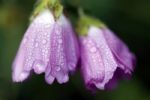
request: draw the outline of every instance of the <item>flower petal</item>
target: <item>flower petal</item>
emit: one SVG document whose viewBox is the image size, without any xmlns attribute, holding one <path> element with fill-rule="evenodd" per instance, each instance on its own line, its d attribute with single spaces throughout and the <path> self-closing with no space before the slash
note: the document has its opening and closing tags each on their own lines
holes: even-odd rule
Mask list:
<svg viewBox="0 0 150 100">
<path fill-rule="evenodd" d="M 25 52 L 24 47 L 25 46 L 21 45 L 18 52 L 20 54 L 17 54 L 17 55 L 14 62 L 13 63 L 13 70 L 12 68 L 13 72 L 11 73 L 13 73 L 12 77 L 14 82 L 20 82 L 24 80 L 29 76 L 29 72 L 28 71 L 24 71 L 23 69 L 24 63 Z"/>
<path fill-rule="evenodd" d="M 115 57 L 117 62 L 118 62 L 120 68 L 121 68 L 126 72 L 124 73 L 129 73 L 130 75 L 131 71 L 133 71 L 135 64 L 135 59 L 136 61 L 134 54 L 131 53 L 125 43 L 122 42 L 114 33 L 109 30 L 110 29 L 105 28 L 104 30 L 103 28 L 104 35 L 111 50 Z"/>
<path fill-rule="evenodd" d="M 90 88 L 88 89 L 93 88 L 90 86 L 92 86 L 98 83 L 98 82 L 102 82 L 105 76 L 105 70 L 102 57 L 101 58 L 101 54 L 97 46 L 94 41 L 93 41 L 90 39 L 85 37 L 81 37 L 80 39 L 81 45 L 81 55 L 82 63 L 82 67 L 81 67 L 85 82 L 87 86 L 87 88 Z"/>
<path fill-rule="evenodd" d="M 103 62 L 104 72 L 105 70 L 104 74 L 105 72 L 104 76 L 105 76 L 103 81 L 101 82 L 97 82 L 97 84 L 95 84 L 97 88 L 102 89 L 106 88 L 105 87 L 105 84 L 109 82 L 109 80 L 113 77 L 114 73 L 117 68 L 118 65 L 117 64 L 111 51 L 103 34 L 103 31 L 96 27 L 92 26 L 93 27 L 90 27 L 88 34 L 88 36 L 86 37 L 88 37 L 94 41 L 95 41 L 96 44 L 98 49 L 99 49 L 99 52 L 101 56 L 101 61 Z M 100 65 L 99 67 L 101 67 Z"/>
<path fill-rule="evenodd" d="M 71 25 L 67 19 L 66 19 L 64 15 L 62 15 L 57 21 L 54 26 L 53 31 L 51 35 L 51 48 L 50 61 L 46 70 L 46 74 L 45 77 L 48 83 L 52 83 L 51 82 L 51 81 L 49 82 L 48 77 L 52 77 L 51 76 L 57 79 L 57 81 L 61 84 L 67 82 L 69 80 L 68 73 L 69 75 L 69 71 L 71 71 L 75 70 L 76 65 L 78 60 L 78 45 L 72 29 Z"/>
<path fill-rule="evenodd" d="M 64 41 L 65 39 L 65 49 L 67 61 L 67 65 L 69 70 L 72 71 L 74 71 L 77 65 L 78 60 L 79 56 L 79 49 L 77 39 L 73 30 L 70 23 L 65 16 L 61 16 L 60 19 L 60 21 L 58 21 L 62 23 L 58 23 L 63 27 L 63 29 L 65 37 Z"/>
<path fill-rule="evenodd" d="M 56 23 L 54 27 L 53 31 L 51 35 L 51 48 L 50 53 L 51 51 L 50 57 L 50 61 L 48 66 L 52 68 L 47 68 L 46 73 L 47 78 L 50 74 L 51 75 L 56 78 L 59 83 L 64 83 L 62 82 L 61 81 L 61 80 L 63 76 L 65 77 L 66 73 L 68 73 L 68 71 L 66 59 L 65 47 L 64 34 L 61 26 L 57 23 Z M 61 79 L 60 78 L 61 76 Z"/>
<path fill-rule="evenodd" d="M 22 81 L 25 79 L 26 79 L 30 72 L 30 70 L 34 69 L 35 72 L 39 74 L 43 72 L 44 72 L 48 60 L 47 60 L 49 56 L 49 52 L 48 48 L 50 48 L 50 46 L 48 34 L 50 37 L 51 31 L 51 27 L 54 22 L 54 19 L 51 13 L 49 10 L 45 10 L 37 16 L 33 21 L 27 30 L 24 36 L 19 49 L 13 65 L 13 80 L 17 82 Z M 43 50 L 45 50 L 44 52 L 43 54 Z M 46 33 L 47 35 L 45 35 Z M 45 54 L 46 53 L 48 54 Z"/>
</svg>

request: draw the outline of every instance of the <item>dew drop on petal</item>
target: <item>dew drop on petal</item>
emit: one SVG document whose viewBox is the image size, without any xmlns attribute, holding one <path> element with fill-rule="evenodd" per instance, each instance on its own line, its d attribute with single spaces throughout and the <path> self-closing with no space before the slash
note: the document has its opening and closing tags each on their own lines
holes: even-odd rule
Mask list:
<svg viewBox="0 0 150 100">
<path fill-rule="evenodd" d="M 46 31 L 45 33 L 42 34 L 47 35 Z"/>
<path fill-rule="evenodd" d="M 72 70 L 76 67 L 76 64 L 71 62 L 68 64 L 69 69 Z"/>
<path fill-rule="evenodd" d="M 90 50 L 90 52 L 95 53 L 97 51 L 96 47 L 92 47 Z"/>
<path fill-rule="evenodd" d="M 65 64 L 62 62 L 61 65 L 62 66 Z"/>
<path fill-rule="evenodd" d="M 45 50 L 45 53 L 48 54 L 48 50 Z"/>
<path fill-rule="evenodd" d="M 56 35 L 60 35 L 60 33 L 61 33 L 59 29 L 57 30 L 56 31 Z"/>
<path fill-rule="evenodd" d="M 34 39 L 31 39 L 32 42 L 34 42 Z"/>
<path fill-rule="evenodd" d="M 56 66 L 55 69 L 56 71 L 60 71 L 61 67 L 60 69 L 60 66 Z"/>
<path fill-rule="evenodd" d="M 61 44 L 62 43 L 62 39 L 58 39 L 58 43 Z"/>
<path fill-rule="evenodd" d="M 49 39 L 50 35 L 50 34 L 48 34 L 47 36 Z"/>
<path fill-rule="evenodd" d="M 45 39 L 41 41 L 43 42 L 41 43 L 46 44 L 47 41 Z"/>
<path fill-rule="evenodd" d="M 45 49 L 42 49 L 42 52 L 45 53 Z"/>
<path fill-rule="evenodd" d="M 39 44 L 37 43 L 35 43 L 35 47 L 38 47 Z"/>
<path fill-rule="evenodd" d="M 35 73 L 40 74 L 44 72 L 45 70 L 45 65 L 42 61 L 39 60 L 35 61 L 34 66 L 34 68 L 33 66 Z"/>
</svg>

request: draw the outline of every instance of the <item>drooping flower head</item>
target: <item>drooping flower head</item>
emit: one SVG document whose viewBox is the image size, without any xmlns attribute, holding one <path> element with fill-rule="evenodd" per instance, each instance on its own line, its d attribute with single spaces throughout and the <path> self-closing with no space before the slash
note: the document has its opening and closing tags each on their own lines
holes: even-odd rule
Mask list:
<svg viewBox="0 0 150 100">
<path fill-rule="evenodd" d="M 77 40 L 71 25 L 68 19 L 63 15 L 62 11 L 62 7 L 58 1 L 59 0 L 41 0 L 37 8 L 34 12 L 33 14 L 31 23 L 26 32 L 21 43 L 16 57 L 13 63 L 12 74 L 13 77 L 13 81 L 18 82 L 20 82 L 24 80 L 30 75 L 30 71 L 33 70 L 37 74 L 45 73 L 45 78 L 47 83 L 52 84 L 55 78 L 59 83 L 64 83 L 68 81 L 69 77 L 68 76 L 69 72 L 75 70 L 78 59 L 79 54 L 78 53 L 78 47 Z M 56 1 L 57 2 L 52 2 L 52 1 Z"/>
<path fill-rule="evenodd" d="M 81 62 L 82 62 L 81 71 L 83 75 L 84 80 L 87 87 L 87 88 L 92 90 L 96 88 L 101 89 L 105 89 L 108 87 L 106 86 L 112 87 L 116 84 L 116 80 L 115 73 L 119 74 L 120 76 L 123 74 L 127 75 L 132 73 L 135 65 L 135 58 L 134 54 L 132 54 L 128 48 L 125 43 L 118 38 L 108 27 L 98 20 L 88 16 L 84 15 L 80 18 L 78 25 L 78 31 L 80 39 L 79 38 L 80 42 Z M 118 73 L 118 71 L 121 71 L 121 73 Z"/>
</svg>

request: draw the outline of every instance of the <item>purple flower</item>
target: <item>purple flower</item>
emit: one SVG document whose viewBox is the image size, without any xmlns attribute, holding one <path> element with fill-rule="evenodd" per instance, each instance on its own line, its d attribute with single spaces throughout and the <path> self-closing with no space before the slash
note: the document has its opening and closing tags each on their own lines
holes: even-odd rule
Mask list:
<svg viewBox="0 0 150 100">
<path fill-rule="evenodd" d="M 131 75 L 135 65 L 135 56 L 130 52 L 128 48 L 114 33 L 110 31 L 107 27 L 99 28 L 95 26 L 91 26 L 88 31 L 87 35 L 85 36 L 80 36 L 81 55 L 82 65 L 81 69 L 85 83 L 87 87 L 88 88 L 93 90 L 94 88 L 103 89 L 107 88 L 108 84 L 110 86 L 112 86 L 116 84 L 115 74 L 119 68 L 120 69 L 123 71 L 118 75 L 124 74 L 129 75 L 127 74 Z"/>
<path fill-rule="evenodd" d="M 20 82 L 24 80 L 30 75 L 30 71 L 33 70 L 37 74 L 45 73 L 45 77 L 46 81 L 50 84 L 54 82 L 55 77 L 59 83 L 63 83 L 67 82 L 69 78 L 68 75 L 70 71 L 74 71 L 75 70 L 79 54 L 78 53 L 78 47 L 77 40 L 76 40 L 74 32 L 70 23 L 64 15 L 60 15 L 59 19 L 55 20 L 53 15 L 52 14 L 49 10 L 44 10 L 34 19 L 29 27 L 26 32 L 24 36 L 19 49 L 16 57 L 14 61 L 12 71 L 13 69 L 13 81 L 18 82 Z"/>
</svg>

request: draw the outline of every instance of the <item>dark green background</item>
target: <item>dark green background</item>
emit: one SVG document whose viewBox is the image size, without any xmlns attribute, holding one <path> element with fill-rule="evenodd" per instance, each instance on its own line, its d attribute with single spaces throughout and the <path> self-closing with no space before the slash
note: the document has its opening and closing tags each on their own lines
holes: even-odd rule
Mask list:
<svg viewBox="0 0 150 100">
<path fill-rule="evenodd" d="M 36 0 L 1 0 L 0 3 L 0 100 L 63 100 L 80 100 L 78 99 L 85 100 L 150 100 L 150 0 L 62 0 L 65 7 L 65 11 L 75 24 L 77 17 L 77 7 L 82 7 L 87 13 L 100 19 L 106 23 L 119 37 L 127 43 L 130 48 L 136 55 L 138 60 L 136 68 L 132 78 L 130 81 L 120 81 L 117 88 L 113 90 L 109 91 L 98 91 L 94 94 L 86 90 L 79 72 L 72 76 L 71 77 L 69 82 L 60 86 L 56 81 L 53 85 L 48 85 L 45 81 L 43 75 L 32 75 L 29 79 L 22 83 L 13 83 L 11 77 L 11 66 L 14 56 L 15 58 L 16 51 L 23 35 L 28 26 L 29 21 L 28 20 L 33 8 L 33 6 Z"/>
</svg>

